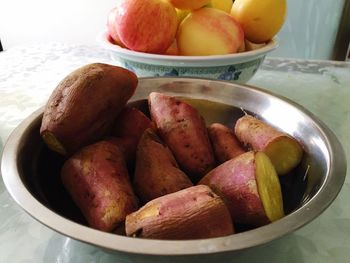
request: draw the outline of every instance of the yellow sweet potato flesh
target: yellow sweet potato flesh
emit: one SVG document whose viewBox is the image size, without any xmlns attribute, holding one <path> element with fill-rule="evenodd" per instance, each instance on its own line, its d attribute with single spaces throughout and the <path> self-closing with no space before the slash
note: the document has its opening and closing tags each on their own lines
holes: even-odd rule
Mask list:
<svg viewBox="0 0 350 263">
<path fill-rule="evenodd" d="M 271 162 L 268 156 L 262 152 L 257 152 L 255 156 L 256 170 L 256 179 L 259 195 L 264 208 L 266 214 L 268 218 L 271 222 L 278 220 L 284 216 L 282 193 L 280 184 L 279 179 L 274 167 Z"/>
<path fill-rule="evenodd" d="M 52 132 L 47 131 L 42 133 L 42 138 L 47 146 L 48 146 L 48 148 L 62 155 L 66 155 L 67 153 L 66 149 L 62 144 L 56 137 Z"/>
<path fill-rule="evenodd" d="M 199 183 L 208 186 L 212 189 L 225 200 L 231 214 L 233 221 L 237 223 L 256 226 L 266 225 L 269 221 L 267 217 L 259 194 L 255 175 L 256 173 L 255 152 L 251 151 L 240 155 L 235 158 L 229 160 L 218 166 L 208 173 Z"/>
<path fill-rule="evenodd" d="M 276 170 L 279 175 L 283 175 L 288 173 L 300 163 L 304 151 L 298 141 L 287 134 L 264 122 L 250 115 L 246 115 L 237 120 L 234 130 L 237 137 L 242 143 L 256 151 L 263 151 L 268 155 Z"/>
<path fill-rule="evenodd" d="M 300 163 L 301 159 L 302 159 L 303 151 L 299 143 L 295 140 L 288 136 L 280 136 L 275 139 L 271 142 L 265 147 L 264 152 L 268 155 L 272 162 L 278 174 L 282 175 L 286 174 L 292 170 L 296 165 Z"/>
</svg>

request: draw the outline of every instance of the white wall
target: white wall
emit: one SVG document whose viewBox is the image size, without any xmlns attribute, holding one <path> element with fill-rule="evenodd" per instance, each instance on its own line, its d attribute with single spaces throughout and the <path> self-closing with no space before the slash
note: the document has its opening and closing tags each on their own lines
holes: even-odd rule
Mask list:
<svg viewBox="0 0 350 263">
<path fill-rule="evenodd" d="M 277 56 L 297 58 L 326 59 L 331 59 L 333 48 L 337 34 L 339 22 L 341 18 L 343 8 L 345 0 L 287 0 L 288 6 L 288 12 L 286 20 L 283 27 L 278 35 L 280 40 L 280 47 L 270 55 L 272 56 Z"/>
<path fill-rule="evenodd" d="M 0 38 L 5 50 L 15 45 L 37 42 L 54 41 L 63 41 L 75 43 L 95 43 L 95 36 L 105 27 L 108 11 L 116 5 L 117 0 L 58 0 L 54 1 L 50 0 L 0 0 Z"/>
</svg>

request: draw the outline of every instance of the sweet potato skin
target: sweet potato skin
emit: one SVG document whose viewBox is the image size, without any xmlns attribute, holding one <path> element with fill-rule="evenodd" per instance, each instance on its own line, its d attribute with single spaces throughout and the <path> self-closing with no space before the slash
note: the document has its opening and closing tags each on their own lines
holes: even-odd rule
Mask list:
<svg viewBox="0 0 350 263">
<path fill-rule="evenodd" d="M 127 216 L 126 221 L 126 234 L 129 236 L 149 238 L 175 240 L 208 238 L 229 235 L 234 233 L 234 228 L 227 208 L 221 198 L 214 193 L 209 187 L 203 185 L 195 186 L 170 194 L 160 197 L 149 202 L 137 211 Z"/>
<path fill-rule="evenodd" d="M 215 168 L 204 177 L 198 184 L 208 185 L 214 191 L 224 199 L 228 207 L 234 222 L 256 226 L 260 226 L 269 223 L 269 221 L 264 210 L 264 208 L 259 195 L 255 175 L 255 152 L 251 151 L 240 155 L 233 159 L 229 160 Z"/>
<path fill-rule="evenodd" d="M 121 151 L 128 167 L 133 167 L 134 165 L 136 150 L 137 146 L 137 142 L 136 142 L 134 137 L 129 136 L 121 137 L 114 137 L 112 136 L 105 139 L 116 145 Z"/>
<path fill-rule="evenodd" d="M 73 153 L 83 146 L 90 144 L 100 139 L 110 131 L 113 122 L 128 100 L 133 94 L 136 88 L 138 80 L 135 74 L 123 68 L 106 64 L 98 63 L 94 63 L 82 67 L 76 70 L 71 73 L 61 81 L 52 93 L 46 105 L 40 130 L 41 136 L 51 149 L 60 153 L 69 155 Z"/>
<path fill-rule="evenodd" d="M 197 110 L 188 104 L 173 97 L 162 94 L 153 91 L 149 96 L 150 111 L 152 120 L 156 123 L 160 136 L 169 147 L 173 153 L 181 169 L 190 177 L 193 182 L 197 182 L 209 171 L 215 166 L 215 161 L 213 152 L 208 135 L 204 120 Z"/>
<path fill-rule="evenodd" d="M 241 154 L 245 153 L 245 151 L 231 129 L 223 124 L 217 123 L 213 123 L 208 127 L 208 131 L 209 137 L 213 147 L 215 157 L 218 163 L 221 164 L 228 160 L 232 159 Z"/>
<path fill-rule="evenodd" d="M 283 175 L 291 171 L 301 160 L 303 153 L 302 147 L 296 139 L 266 123 L 250 115 L 246 115 L 237 120 L 234 130 L 237 137 L 242 143 L 256 151 L 264 151 L 270 158 L 275 167 L 278 174 Z M 277 153 L 272 154 L 270 150 L 276 145 L 281 144 L 287 141 L 290 149 L 281 150 Z"/>
<path fill-rule="evenodd" d="M 113 125 L 112 132 L 112 136 L 115 137 L 114 141 L 118 143 L 122 149 L 124 153 L 125 158 L 129 166 L 131 166 L 134 164 L 137 146 L 142 135 L 145 130 L 149 128 L 155 128 L 155 124 L 141 111 L 133 107 L 124 107 L 118 116 Z"/>
<path fill-rule="evenodd" d="M 121 151 L 112 143 L 108 141 L 100 141 L 96 143 L 83 148 L 68 159 L 64 164 L 61 171 L 61 178 L 64 186 L 76 204 L 80 209 L 91 227 L 104 231 L 112 231 L 125 220 L 126 215 L 134 211 L 138 208 L 138 201 L 133 191 L 128 175 L 127 169 Z"/>
<path fill-rule="evenodd" d="M 144 131 L 148 128 L 154 128 L 155 126 L 150 119 L 144 113 L 137 109 L 133 107 L 124 107 L 118 116 L 113 126 L 112 132 L 112 136 L 119 137 L 124 137 L 128 136 L 136 138 L 138 140 L 140 139 Z"/>
<path fill-rule="evenodd" d="M 236 136 L 244 143 L 249 146 L 258 151 L 263 151 L 268 144 L 275 138 L 285 134 L 281 132 L 269 125 L 268 125 L 254 117 L 250 115 L 245 115 L 238 119 L 236 123 L 234 128 Z"/>
<path fill-rule="evenodd" d="M 184 189 L 192 186 L 192 183 L 185 173 L 180 170 L 174 157 L 169 149 L 163 143 L 152 129 L 147 129 L 143 134 L 138 145 L 135 168 L 134 181 L 134 187 L 135 191 L 143 203 L 147 202 L 158 197 Z"/>
</svg>

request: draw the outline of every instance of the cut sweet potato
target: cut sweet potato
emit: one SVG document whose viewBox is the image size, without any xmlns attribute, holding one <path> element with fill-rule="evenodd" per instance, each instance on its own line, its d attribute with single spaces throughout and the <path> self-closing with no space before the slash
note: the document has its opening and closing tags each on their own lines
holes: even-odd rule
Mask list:
<svg viewBox="0 0 350 263">
<path fill-rule="evenodd" d="M 282 194 L 278 177 L 276 172 L 268 157 L 262 152 L 255 152 L 251 151 L 240 155 L 233 159 L 227 161 L 214 169 L 203 178 L 199 183 L 210 187 L 219 195 L 224 199 L 230 211 L 233 221 L 243 224 L 247 224 L 255 226 L 260 226 L 279 219 L 284 216 Z"/>
<path fill-rule="evenodd" d="M 182 170 L 191 178 L 193 182 L 196 182 L 215 166 L 215 161 L 204 120 L 200 115 L 197 110 L 188 104 L 173 97 L 158 93 L 152 92 L 149 96 L 150 111 L 152 120 L 155 122 L 161 136 L 164 141 L 170 148 Z"/>
<path fill-rule="evenodd" d="M 135 90 L 138 82 L 136 75 L 130 71 L 120 67 L 98 63 L 87 65 L 74 71 L 61 81 L 51 95 L 45 108 L 40 132 L 43 139 L 50 149 L 61 154 L 72 154 L 80 148 L 103 138 L 110 130 L 115 119 Z"/>
<path fill-rule="evenodd" d="M 203 185 L 195 186 L 170 194 L 160 197 L 149 202 L 137 211 L 127 216 L 126 221 L 126 234 L 129 236 L 147 238 L 176 240 L 177 239 L 195 239 L 217 237 L 233 234 L 234 230 L 230 215 L 228 210 L 221 198 L 214 193 L 209 187 Z"/>
<path fill-rule="evenodd" d="M 278 130 L 270 125 L 250 115 L 245 115 L 236 122 L 234 130 L 237 137 L 240 141 L 251 148 L 256 151 L 262 151 L 268 155 L 279 175 L 283 175 L 289 172 L 300 163 L 304 151 L 298 141 L 287 134 Z"/>
<path fill-rule="evenodd" d="M 255 174 L 258 190 L 259 195 L 261 199 L 266 215 L 270 222 L 276 221 L 284 216 L 282 193 L 280 183 L 276 172 L 268 156 L 262 152 L 256 152 L 255 157 L 256 174 Z"/>
<path fill-rule="evenodd" d="M 134 179 L 134 185 L 136 193 L 144 203 L 161 196 L 181 190 L 192 186 L 192 183 L 185 173 L 180 170 L 170 150 L 163 144 L 158 136 L 151 129 L 147 129 L 142 136 L 138 145 L 136 160 Z"/>
<path fill-rule="evenodd" d="M 71 196 L 73 200 L 80 209 L 91 227 L 104 231 L 112 231 L 125 220 L 126 215 L 134 211 L 138 208 L 138 202 L 131 185 L 123 156 L 120 150 L 112 143 L 108 141 L 101 141 L 85 147 L 76 153 L 65 162 L 61 172 L 61 177 L 63 184 Z"/>
<path fill-rule="evenodd" d="M 224 125 L 219 123 L 212 123 L 208 128 L 208 132 L 210 140 L 212 144 L 215 156 L 218 163 L 220 164 L 237 156 L 241 154 L 245 153 L 245 151 L 231 129 Z"/>
</svg>

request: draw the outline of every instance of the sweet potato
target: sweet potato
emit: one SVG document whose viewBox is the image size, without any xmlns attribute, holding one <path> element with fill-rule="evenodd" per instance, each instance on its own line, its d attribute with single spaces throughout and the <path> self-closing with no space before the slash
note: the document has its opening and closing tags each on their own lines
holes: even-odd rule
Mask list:
<svg viewBox="0 0 350 263">
<path fill-rule="evenodd" d="M 215 157 L 218 163 L 220 164 L 237 156 L 245 152 L 245 151 L 231 129 L 224 125 L 219 123 L 213 123 L 208 127 L 208 131 L 209 137 L 213 147 Z"/>
<path fill-rule="evenodd" d="M 141 111 L 133 107 L 125 107 L 118 116 L 113 125 L 112 136 L 116 137 L 115 141 L 118 141 L 124 152 L 126 160 L 128 164 L 134 163 L 135 156 L 138 143 L 144 131 L 148 128 L 154 128 L 155 126 L 153 122 Z"/>
<path fill-rule="evenodd" d="M 208 187 L 203 185 L 195 186 L 170 194 L 160 197 L 149 202 L 134 213 L 130 214 L 126 217 L 126 234 L 129 236 L 147 238 L 176 240 L 208 238 L 229 235 L 235 233 L 229 212 L 222 199 L 218 196 Z"/>
<path fill-rule="evenodd" d="M 83 146 L 87 145 L 99 140 L 111 130 L 111 126 L 115 119 L 135 90 L 138 82 L 136 75 L 130 71 L 120 67 L 98 63 L 84 66 L 72 72 L 60 82 L 51 95 L 45 108 L 40 132 L 43 139 L 50 149 L 64 155 L 73 153 Z"/>
<path fill-rule="evenodd" d="M 227 161 L 214 169 L 205 176 L 199 183 L 210 187 L 219 195 L 224 199 L 230 211 L 233 221 L 238 223 L 256 226 L 260 226 L 279 219 L 284 216 L 282 194 L 278 177 L 276 172 L 268 157 L 262 152 L 255 152 L 251 151 L 240 155 L 233 159 Z"/>
<path fill-rule="evenodd" d="M 151 118 L 155 122 L 161 137 L 169 147 L 173 153 L 181 169 L 195 182 L 199 180 L 209 171 L 214 167 L 215 161 L 204 120 L 197 110 L 188 104 L 176 98 L 155 92 L 152 92 L 149 96 L 149 102 Z"/>
<path fill-rule="evenodd" d="M 72 156 L 65 162 L 61 171 L 61 178 L 64 186 L 76 204 L 80 209 L 91 227 L 104 231 L 112 231 L 125 220 L 126 215 L 138 209 L 138 201 L 133 191 L 128 175 L 125 162 L 121 152 L 114 144 L 108 141 L 100 141 L 91 145 L 84 147 Z"/>
<path fill-rule="evenodd" d="M 246 115 L 237 120 L 234 130 L 237 137 L 240 141 L 251 148 L 256 151 L 262 151 L 268 155 L 279 175 L 283 175 L 289 172 L 300 163 L 304 151 L 298 141 L 287 134 L 278 130 L 270 125 L 250 115 Z"/>
<path fill-rule="evenodd" d="M 105 139 L 115 144 L 121 151 L 128 167 L 130 168 L 134 166 L 135 157 L 137 145 L 137 142 L 135 142 L 135 138 L 130 136 L 120 137 L 114 137 L 112 136 Z"/>
<path fill-rule="evenodd" d="M 180 170 L 174 157 L 170 150 L 166 147 L 157 135 L 151 129 L 147 129 L 143 134 L 138 145 L 136 159 L 134 179 L 134 187 L 135 191 L 141 200 L 145 203 L 155 198 L 187 188 L 193 185 L 191 181 L 184 172 Z"/>
<path fill-rule="evenodd" d="M 112 132 L 112 136 L 121 137 L 125 137 L 127 136 L 134 137 L 138 140 L 140 139 L 144 131 L 148 128 L 154 127 L 154 125 L 150 119 L 141 111 L 133 107 L 124 107 L 118 117 L 115 121 Z"/>
</svg>

